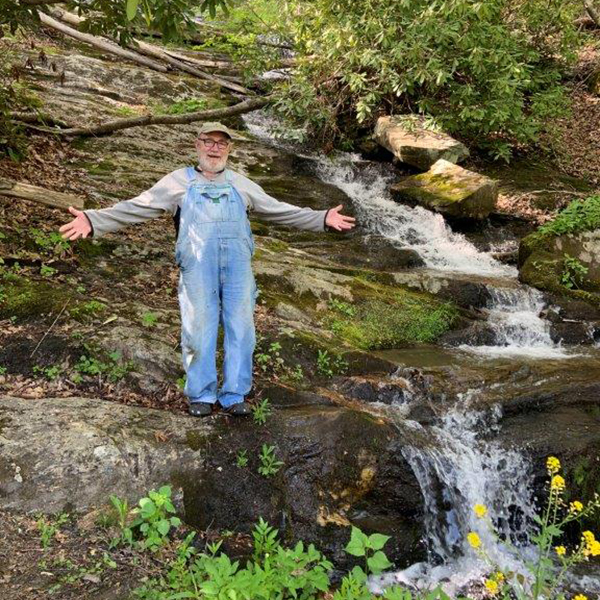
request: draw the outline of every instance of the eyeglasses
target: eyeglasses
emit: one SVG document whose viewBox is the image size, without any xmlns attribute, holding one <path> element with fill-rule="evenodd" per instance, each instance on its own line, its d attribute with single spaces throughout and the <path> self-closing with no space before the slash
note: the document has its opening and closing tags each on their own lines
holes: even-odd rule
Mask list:
<svg viewBox="0 0 600 600">
<path fill-rule="evenodd" d="M 229 146 L 230 142 L 221 140 L 217 141 L 209 138 L 198 138 L 203 144 L 206 148 L 212 148 L 216 145 L 221 150 L 225 149 Z"/>
</svg>

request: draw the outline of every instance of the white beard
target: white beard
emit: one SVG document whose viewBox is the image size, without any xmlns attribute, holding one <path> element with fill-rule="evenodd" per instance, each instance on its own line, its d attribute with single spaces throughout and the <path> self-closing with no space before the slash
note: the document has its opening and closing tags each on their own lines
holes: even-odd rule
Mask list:
<svg viewBox="0 0 600 600">
<path fill-rule="evenodd" d="M 208 157 L 200 158 L 198 163 L 201 170 L 204 171 L 216 173 L 224 169 L 228 158 L 214 158 Z"/>
</svg>

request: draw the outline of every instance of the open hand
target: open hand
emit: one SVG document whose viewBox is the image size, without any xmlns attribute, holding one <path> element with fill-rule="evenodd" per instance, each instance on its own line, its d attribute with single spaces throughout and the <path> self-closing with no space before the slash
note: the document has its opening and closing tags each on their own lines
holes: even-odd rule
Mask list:
<svg viewBox="0 0 600 600">
<path fill-rule="evenodd" d="M 349 230 L 355 227 L 355 218 L 343 215 L 339 212 L 343 209 L 343 205 L 339 205 L 334 208 L 329 210 L 325 221 L 325 225 L 337 231 L 342 231 Z"/>
<path fill-rule="evenodd" d="M 59 228 L 59 232 L 61 232 L 63 239 L 67 239 L 71 241 L 75 240 L 81 237 L 84 238 L 88 237 L 92 230 L 90 223 L 84 212 L 71 207 L 67 208 L 71 214 L 76 217 L 68 223 Z"/>
</svg>

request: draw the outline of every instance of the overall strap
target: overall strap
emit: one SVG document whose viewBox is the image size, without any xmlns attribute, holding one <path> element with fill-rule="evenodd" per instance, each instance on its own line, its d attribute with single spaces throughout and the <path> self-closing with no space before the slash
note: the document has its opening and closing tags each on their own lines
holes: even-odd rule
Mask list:
<svg viewBox="0 0 600 600">
<path fill-rule="evenodd" d="M 186 169 L 186 173 L 188 184 L 188 185 L 194 183 L 196 180 L 196 172 L 194 167 L 189 165 Z"/>
</svg>

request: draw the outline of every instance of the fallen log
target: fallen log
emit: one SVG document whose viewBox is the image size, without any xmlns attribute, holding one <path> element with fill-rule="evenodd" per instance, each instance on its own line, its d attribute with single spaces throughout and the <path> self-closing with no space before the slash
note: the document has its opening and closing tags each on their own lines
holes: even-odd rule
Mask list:
<svg viewBox="0 0 600 600">
<path fill-rule="evenodd" d="M 170 124 L 187 124 L 199 121 L 206 121 L 243 114 L 262 108 L 271 102 L 271 97 L 257 97 L 246 100 L 229 107 L 174 115 L 145 115 L 120 119 L 94 126 L 56 130 L 48 129 L 47 131 L 63 137 L 98 136 L 112 133 L 116 131 L 139 126 Z"/>
<path fill-rule="evenodd" d="M 9 114 L 11 120 L 26 124 L 37 124 L 65 128 L 70 126 L 66 122 L 48 115 L 38 113 L 22 112 L 14 112 Z"/>
<path fill-rule="evenodd" d="M 200 70 L 189 64 L 182 62 L 179 58 L 175 58 L 172 53 L 168 53 L 159 47 L 136 39 L 134 48 L 143 54 L 156 58 L 165 62 L 170 66 L 193 75 L 201 79 L 211 81 L 226 89 L 248 96 L 253 95 L 247 88 L 215 75 Z M 53 9 L 52 14 L 63 21 L 76 26 L 82 23 L 84 19 L 76 15 L 60 9 Z M 88 36 L 98 41 L 97 44 L 101 43 L 105 43 L 103 39 L 93 36 Z M 68 29 L 72 29 L 65 25 Z"/>
<path fill-rule="evenodd" d="M 0 177 L 0 195 L 36 202 L 57 208 L 67 209 L 70 205 L 80 210 L 84 208 L 84 202 L 81 198 L 64 193 L 24 183 L 16 182 L 12 180 Z"/>
<path fill-rule="evenodd" d="M 73 38 L 98 48 L 104 51 L 132 61 L 165 74 L 169 69 L 164 65 L 121 47 L 116 44 L 89 34 L 81 32 L 55 19 L 44 13 L 39 12 L 39 16 L 42 23 L 47 26 Z"/>
</svg>

